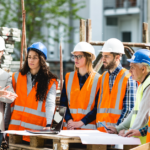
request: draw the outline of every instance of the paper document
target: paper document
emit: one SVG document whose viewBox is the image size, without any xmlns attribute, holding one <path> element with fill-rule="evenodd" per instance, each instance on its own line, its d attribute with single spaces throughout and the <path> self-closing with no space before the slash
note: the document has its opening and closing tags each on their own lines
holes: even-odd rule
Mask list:
<svg viewBox="0 0 150 150">
<path fill-rule="evenodd" d="M 81 140 L 83 144 L 108 144 L 108 145 L 112 144 L 116 144 L 131 145 L 137 145 L 141 144 L 140 140 L 139 138 L 129 137 L 131 138 L 127 137 L 122 137 L 115 134 L 110 134 L 98 131 L 99 130 L 63 130 L 57 135 L 63 135 L 73 137 L 80 137 Z"/>
<path fill-rule="evenodd" d="M 110 134 L 101 132 L 97 130 L 61 130 L 61 131 L 58 135 L 70 137 L 78 137 L 80 138 L 82 143 L 85 144 L 97 144 L 112 145 L 116 144 L 129 145 L 140 145 L 141 143 L 139 138 L 130 137 L 122 137 L 115 134 Z M 8 130 L 6 131 L 1 132 L 4 133 L 15 134 L 19 135 L 32 136 L 43 135 L 48 137 L 49 136 L 53 136 L 49 134 L 34 134 L 24 131 Z M 55 133 L 54 137 L 56 135 Z"/>
</svg>

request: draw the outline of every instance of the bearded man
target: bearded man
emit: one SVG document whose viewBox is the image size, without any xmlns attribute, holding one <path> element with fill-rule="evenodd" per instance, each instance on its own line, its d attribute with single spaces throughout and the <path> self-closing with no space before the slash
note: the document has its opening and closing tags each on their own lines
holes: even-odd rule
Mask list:
<svg viewBox="0 0 150 150">
<path fill-rule="evenodd" d="M 104 45 L 101 51 L 102 53 L 103 64 L 105 69 L 109 69 L 100 76 L 101 79 L 100 82 L 100 89 L 98 102 L 97 107 L 97 112 L 96 119 L 97 129 L 102 132 L 106 132 L 106 131 L 102 124 L 111 126 L 115 126 L 120 124 L 128 115 L 131 111 L 134 106 L 134 105 L 136 98 L 136 92 L 137 86 L 138 86 L 136 81 L 132 80 L 131 75 L 127 69 L 123 68 L 120 61 L 121 61 L 122 54 L 124 54 L 124 47 L 122 43 L 122 42 L 117 39 L 113 38 L 107 40 Z"/>
</svg>

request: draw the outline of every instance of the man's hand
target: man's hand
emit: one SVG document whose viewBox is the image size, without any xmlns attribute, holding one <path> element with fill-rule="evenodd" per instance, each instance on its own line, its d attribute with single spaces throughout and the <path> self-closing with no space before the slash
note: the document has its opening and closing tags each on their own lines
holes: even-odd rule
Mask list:
<svg viewBox="0 0 150 150">
<path fill-rule="evenodd" d="M 43 130 L 50 130 L 50 127 L 44 127 Z"/>
<path fill-rule="evenodd" d="M 125 134 L 125 130 L 123 129 L 124 130 L 120 130 L 118 135 L 120 136 L 124 136 Z"/>
<path fill-rule="evenodd" d="M 6 87 L 1 90 L 0 91 L 0 97 L 4 97 L 8 99 L 14 99 L 19 96 L 16 95 L 18 94 L 13 93 L 9 91 L 6 91 L 7 88 L 8 90 L 9 86 Z"/>
<path fill-rule="evenodd" d="M 106 125 L 107 128 L 111 130 L 107 130 L 105 129 L 107 133 L 113 134 L 117 134 L 118 133 L 115 127 L 113 126 L 108 126 Z"/>
<path fill-rule="evenodd" d="M 77 129 L 75 128 L 79 128 L 85 124 L 81 121 L 78 121 L 76 122 L 72 120 L 69 120 L 67 124 L 67 129 L 72 130 Z"/>
<path fill-rule="evenodd" d="M 139 130 L 137 130 L 131 129 L 133 130 L 129 130 L 125 135 L 124 133 L 124 137 L 128 137 L 137 136 L 141 136 L 141 134 Z"/>
</svg>

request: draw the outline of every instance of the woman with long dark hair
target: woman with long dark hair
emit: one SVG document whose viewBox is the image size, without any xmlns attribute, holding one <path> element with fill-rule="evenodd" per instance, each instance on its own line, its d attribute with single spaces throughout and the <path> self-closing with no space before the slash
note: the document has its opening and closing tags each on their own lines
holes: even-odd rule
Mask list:
<svg viewBox="0 0 150 150">
<path fill-rule="evenodd" d="M 12 112 L 10 124 L 8 130 L 20 130 L 41 129 L 49 129 L 52 119 L 55 107 L 56 90 L 57 86 L 57 77 L 49 71 L 49 66 L 48 68 L 46 64 L 47 54 L 47 49 L 42 43 L 38 42 L 33 44 L 27 49 L 27 55 L 23 68 L 19 70 L 19 72 L 13 74 L 12 79 L 13 86 L 18 96 L 15 100 L 11 105 L 11 110 Z M 29 137 L 24 136 L 22 140 L 29 141 Z"/>
</svg>

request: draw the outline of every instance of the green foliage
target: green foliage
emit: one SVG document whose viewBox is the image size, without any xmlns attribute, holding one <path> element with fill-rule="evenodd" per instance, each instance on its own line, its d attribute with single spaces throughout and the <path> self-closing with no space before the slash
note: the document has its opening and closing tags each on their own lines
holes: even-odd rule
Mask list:
<svg viewBox="0 0 150 150">
<path fill-rule="evenodd" d="M 66 0 L 24 0 L 25 4 L 26 16 L 26 28 L 27 46 L 29 46 L 32 42 L 37 41 L 43 41 L 41 42 L 47 41 L 47 37 L 42 33 L 42 27 L 47 27 L 52 29 L 56 31 L 55 37 L 48 36 L 49 38 L 53 38 L 55 41 L 59 41 L 59 37 L 58 30 L 60 26 L 63 26 L 64 28 L 65 33 L 63 33 L 63 36 L 67 36 L 72 29 L 73 28 L 69 26 L 67 19 L 80 19 L 80 18 L 77 14 L 77 12 L 85 6 L 85 0 L 81 0 L 77 2 L 77 0 Z M 0 0 L 0 5 L 1 3 L 0 10 L 0 26 L 3 26 L 12 27 L 12 23 L 13 25 L 14 23 L 17 28 L 22 29 L 22 13 L 21 0 Z"/>
</svg>

